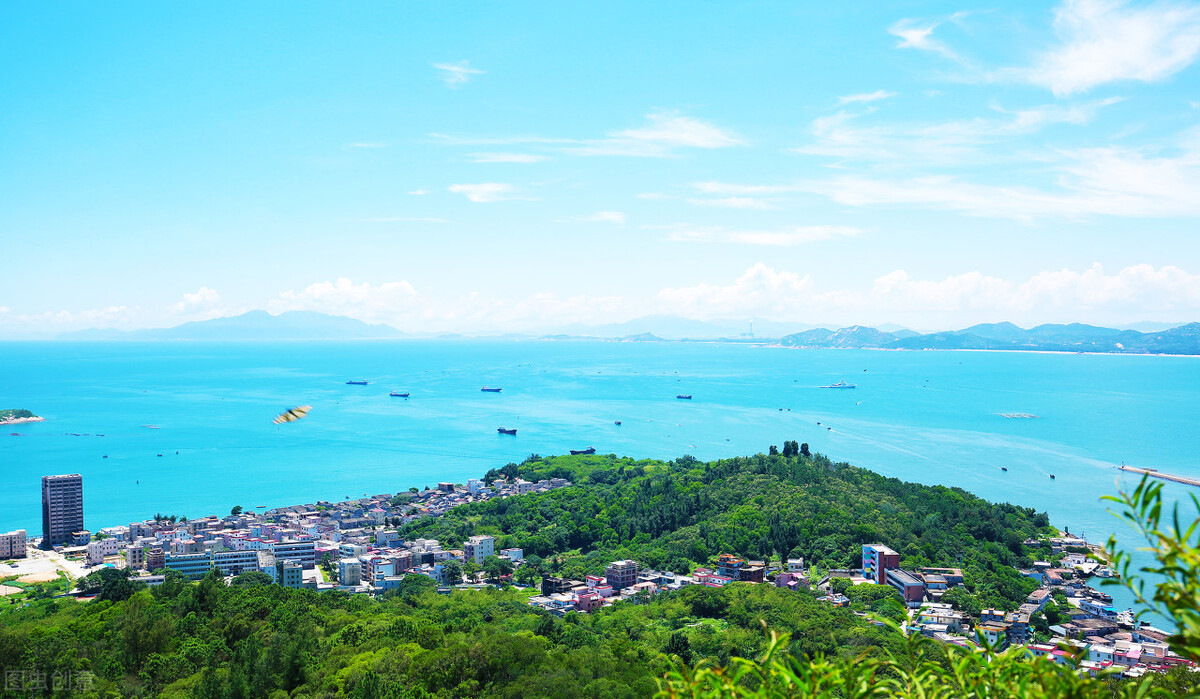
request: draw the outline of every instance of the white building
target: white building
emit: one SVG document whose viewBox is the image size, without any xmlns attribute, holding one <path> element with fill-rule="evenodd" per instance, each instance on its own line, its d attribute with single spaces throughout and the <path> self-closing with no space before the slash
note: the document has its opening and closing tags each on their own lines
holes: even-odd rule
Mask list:
<svg viewBox="0 0 1200 699">
<path fill-rule="evenodd" d="M 467 483 L 467 487 L 470 494 L 474 495 L 484 488 L 483 482 L 478 479 L 469 479 Z"/>
<path fill-rule="evenodd" d="M 500 555 L 509 557 L 507 558 L 514 563 L 523 561 L 523 549 L 519 548 L 509 548 L 501 550 Z"/>
<path fill-rule="evenodd" d="M 494 537 L 485 535 L 476 535 L 469 538 L 464 545 L 464 553 L 467 559 L 481 565 L 488 556 L 494 555 Z"/>
<path fill-rule="evenodd" d="M 1 534 L 0 535 L 0 559 L 26 558 L 27 554 L 27 533 L 25 529 L 21 529 Z"/>
</svg>

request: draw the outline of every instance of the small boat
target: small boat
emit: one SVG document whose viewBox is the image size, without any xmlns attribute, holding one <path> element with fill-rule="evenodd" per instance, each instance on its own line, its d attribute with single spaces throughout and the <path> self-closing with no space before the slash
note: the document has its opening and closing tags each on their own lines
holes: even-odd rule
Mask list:
<svg viewBox="0 0 1200 699">
<path fill-rule="evenodd" d="M 591 446 L 583 450 L 570 450 L 570 455 L 590 455 L 596 453 L 596 448 Z"/>
<path fill-rule="evenodd" d="M 856 384 L 851 384 L 844 381 L 839 381 L 830 385 L 822 386 L 822 388 L 841 389 L 852 389 L 856 388 Z"/>
<path fill-rule="evenodd" d="M 498 387 L 489 387 L 485 386 L 481 388 L 481 392 L 488 392 L 499 393 L 502 389 Z"/>
<path fill-rule="evenodd" d="M 1005 467 L 1001 467 L 1001 469 L 1003 472 L 1007 472 L 1009 470 Z"/>
<path fill-rule="evenodd" d="M 517 429 L 515 428 L 510 429 L 504 427 L 500 427 L 496 430 L 501 434 L 510 435 L 517 435 Z"/>
<path fill-rule="evenodd" d="M 689 394 L 679 394 L 675 397 L 678 399 L 685 400 L 691 400 L 693 395 Z"/>
<path fill-rule="evenodd" d="M 1056 478 L 1054 474 L 1051 474 L 1049 475 L 1050 479 L 1054 479 Z"/>
<path fill-rule="evenodd" d="M 616 426 L 620 426 L 622 423 L 622 421 L 618 420 L 614 421 L 614 423 Z"/>
<path fill-rule="evenodd" d="M 401 392 L 393 391 L 388 394 L 392 397 L 408 398 L 411 394 L 408 392 Z"/>
<path fill-rule="evenodd" d="M 346 385 L 357 385 L 366 386 L 369 382 L 366 380 L 350 380 L 346 381 Z"/>
<path fill-rule="evenodd" d="M 102 457 L 102 458 L 107 459 L 108 457 L 107 453 L 106 455 L 105 453 Z"/>
</svg>

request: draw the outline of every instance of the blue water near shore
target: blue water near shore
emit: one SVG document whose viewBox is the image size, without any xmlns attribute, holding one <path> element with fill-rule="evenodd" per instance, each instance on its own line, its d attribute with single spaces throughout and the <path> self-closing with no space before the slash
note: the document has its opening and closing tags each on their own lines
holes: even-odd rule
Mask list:
<svg viewBox="0 0 1200 699">
<path fill-rule="evenodd" d="M 233 505 L 270 507 L 396 491 L 446 480 L 460 482 L 532 453 L 557 454 L 593 445 L 601 452 L 662 459 L 688 454 L 707 459 L 753 453 L 794 438 L 829 456 L 907 480 L 962 487 L 992 501 L 1007 501 L 1047 511 L 1056 525 L 1096 540 L 1127 532 L 1098 499 L 1116 490 L 1120 462 L 1200 478 L 1200 358 L 988 352 L 816 351 L 705 343 L 383 341 L 375 342 L 209 343 L 0 343 L 0 408 L 29 408 L 47 421 L 0 428 L 0 529 L 40 530 L 40 480 L 42 474 L 79 472 L 84 475 L 86 525 L 92 529 L 161 514 L 224 514 Z M 307 420 L 277 426 L 270 421 L 278 412 L 303 403 L 314 407 Z M 842 379 L 859 385 L 854 391 L 819 388 Z M 1168 496 L 1183 499 L 1190 488 L 1167 483 Z M 1037 419 L 1005 419 L 1001 413 L 1030 413 Z M 496 434 L 500 425 L 520 430 L 515 437 Z M 410 399 L 388 397 L 389 390 L 410 391 Z M 371 380 L 366 387 L 345 385 L 350 378 Z M 502 394 L 482 393 L 482 385 L 503 387 Z M 1113 592 L 1117 605 L 1128 606 L 1128 596 Z"/>
</svg>

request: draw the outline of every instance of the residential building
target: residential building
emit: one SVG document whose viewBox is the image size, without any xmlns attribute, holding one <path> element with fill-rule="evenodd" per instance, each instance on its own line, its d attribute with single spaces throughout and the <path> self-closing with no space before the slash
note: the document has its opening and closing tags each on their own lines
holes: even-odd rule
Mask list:
<svg viewBox="0 0 1200 699">
<path fill-rule="evenodd" d="M 523 561 L 524 558 L 523 553 L 523 549 L 519 548 L 508 548 L 500 551 L 501 556 L 507 556 L 511 562 L 515 563 Z"/>
<path fill-rule="evenodd" d="M 42 492 L 43 548 L 49 548 L 72 541 L 72 533 L 84 529 L 82 476 L 78 473 L 77 474 L 42 476 Z"/>
<path fill-rule="evenodd" d="M 27 555 L 27 532 L 23 528 L 6 533 L 0 534 L 0 559 L 8 559 L 25 558 Z"/>
<path fill-rule="evenodd" d="M 82 529 L 71 533 L 69 542 L 72 546 L 79 547 L 85 546 L 93 539 L 90 530 Z M 121 540 L 114 539 L 114 541 L 119 541 Z"/>
<path fill-rule="evenodd" d="M 476 535 L 470 537 L 464 545 L 464 554 L 467 559 L 481 565 L 488 556 L 494 555 L 494 537 L 485 535 Z"/>
<path fill-rule="evenodd" d="M 362 566 L 360 561 L 355 558 L 341 558 L 338 563 L 339 577 L 339 584 L 342 586 L 356 586 L 362 584 Z"/>
<path fill-rule="evenodd" d="M 451 482 L 438 482 L 437 487 L 438 491 L 448 493 L 453 493 L 455 490 L 455 484 Z"/>
<path fill-rule="evenodd" d="M 143 546 L 131 544 L 125 547 L 125 556 L 127 568 L 134 570 L 145 568 L 145 556 Z"/>
<path fill-rule="evenodd" d="M 862 573 L 865 578 L 878 584 L 887 584 L 886 574 L 888 570 L 899 568 L 899 554 L 883 544 L 863 544 L 862 549 Z"/>
<path fill-rule="evenodd" d="M 982 623 L 976 627 L 976 640 L 982 644 L 985 643 L 996 650 L 1000 650 L 1006 647 L 1008 643 L 1007 630 L 1003 625 Z"/>
<path fill-rule="evenodd" d="M 610 563 L 606 568 L 605 573 L 606 581 L 615 591 L 619 591 L 625 588 L 633 585 L 637 583 L 638 566 L 635 561 L 626 559 Z"/>
<path fill-rule="evenodd" d="M 277 563 L 279 574 L 279 578 L 278 583 L 284 587 L 293 588 L 299 588 L 303 587 L 303 566 L 297 562 L 288 560 Z"/>
<path fill-rule="evenodd" d="M 161 547 L 153 546 L 145 551 L 145 566 L 148 571 L 153 571 L 165 568 L 165 552 Z"/>
</svg>

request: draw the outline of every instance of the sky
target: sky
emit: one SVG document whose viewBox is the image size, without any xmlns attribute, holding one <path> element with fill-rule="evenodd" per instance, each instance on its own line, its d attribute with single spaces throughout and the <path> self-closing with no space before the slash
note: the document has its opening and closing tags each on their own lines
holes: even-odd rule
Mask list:
<svg viewBox="0 0 1200 699">
<path fill-rule="evenodd" d="M 160 327 L 259 309 L 321 311 L 416 331 L 529 331 L 663 314 L 707 320 L 755 318 L 813 324 L 899 324 L 922 330 L 960 328 L 978 322 L 1183 323 L 1200 317 L 1200 3 L 1180 0 L 973 3 L 875 1 L 853 3 L 746 2 L 466 3 L 8 3 L 0 21 L 0 339 L 40 337 L 88 327 Z"/>
</svg>

